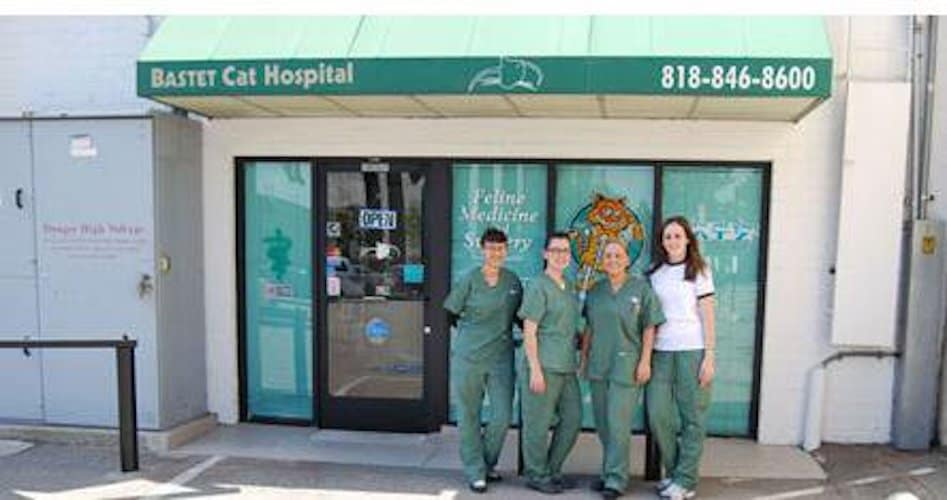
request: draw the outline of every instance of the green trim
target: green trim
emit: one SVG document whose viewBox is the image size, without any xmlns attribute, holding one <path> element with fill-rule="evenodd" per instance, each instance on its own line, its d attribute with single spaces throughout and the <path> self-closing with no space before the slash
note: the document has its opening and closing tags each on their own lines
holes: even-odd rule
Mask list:
<svg viewBox="0 0 947 500">
<path fill-rule="evenodd" d="M 649 56 L 635 57 L 541 56 L 537 57 L 423 57 L 401 58 L 320 58 L 142 61 L 138 63 L 138 95 L 144 97 L 210 96 L 339 95 L 426 95 L 519 94 L 592 94 L 689 95 L 765 97 L 805 97 L 824 98 L 831 95 L 832 61 L 828 58 L 728 57 L 671 57 Z M 245 80 L 237 81 L 238 75 L 244 75 Z"/>
</svg>

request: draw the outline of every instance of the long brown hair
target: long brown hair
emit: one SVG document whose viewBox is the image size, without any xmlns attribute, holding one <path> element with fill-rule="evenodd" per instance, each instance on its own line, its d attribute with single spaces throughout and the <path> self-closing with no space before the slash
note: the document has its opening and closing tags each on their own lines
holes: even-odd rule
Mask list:
<svg viewBox="0 0 947 500">
<path fill-rule="evenodd" d="M 648 272 L 650 274 L 657 270 L 659 267 L 665 264 L 670 264 L 669 258 L 663 244 L 663 235 L 668 226 L 672 224 L 676 224 L 682 227 L 688 240 L 684 261 L 686 264 L 684 276 L 687 281 L 695 281 L 697 274 L 703 273 L 707 265 L 700 252 L 699 243 L 687 219 L 683 216 L 677 215 L 665 219 L 661 227 L 657 241 L 652 265 Z"/>
</svg>

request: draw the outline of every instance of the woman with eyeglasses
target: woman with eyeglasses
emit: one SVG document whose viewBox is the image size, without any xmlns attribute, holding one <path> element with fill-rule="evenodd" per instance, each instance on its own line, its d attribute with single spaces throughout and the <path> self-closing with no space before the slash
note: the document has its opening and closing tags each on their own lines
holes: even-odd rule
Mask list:
<svg viewBox="0 0 947 500">
<path fill-rule="evenodd" d="M 528 487 L 544 493 L 560 493 L 575 486 L 573 482 L 562 474 L 562 465 L 575 443 L 581 427 L 581 398 L 577 376 L 576 347 L 577 334 L 583 327 L 579 303 L 572 285 L 563 274 L 571 262 L 570 240 L 566 233 L 556 232 L 547 237 L 544 253 L 545 271 L 528 283 L 518 315 L 523 321 L 525 365 L 521 378 L 523 457 Z M 559 419 L 550 441 L 549 429 L 555 417 Z"/>
<path fill-rule="evenodd" d="M 658 300 L 647 279 L 632 276 L 629 272 L 630 262 L 626 244 L 621 239 L 612 239 L 605 244 L 602 259 L 602 266 L 606 276 L 593 285 L 586 298 L 585 311 L 588 325 L 582 340 L 582 348 L 584 372 L 590 383 L 593 410 L 597 433 L 604 449 L 600 476 L 592 486 L 606 499 L 618 498 L 626 489 L 629 479 L 629 461 L 632 418 L 641 392 L 651 376 L 651 358 L 656 326 L 665 320 Z"/>
<path fill-rule="evenodd" d="M 522 298 L 521 282 L 515 273 L 503 267 L 508 253 L 507 235 L 499 229 L 489 228 L 481 235 L 480 244 L 483 256 L 483 265 L 469 272 L 451 290 L 444 304 L 455 321 L 459 316 L 459 330 L 452 345 L 451 380 L 455 397 L 460 441 L 460 454 L 469 488 L 476 493 L 487 492 L 487 481 L 498 481 L 502 478 L 495 470 L 511 419 L 514 381 L 512 326 Z M 485 392 L 489 401 L 492 414 L 481 431 L 481 416 Z"/>
<path fill-rule="evenodd" d="M 700 254 L 699 244 L 689 223 L 684 217 L 676 216 L 664 221 L 661 230 L 661 244 L 657 247 L 655 262 L 649 273 L 651 284 L 661 303 L 666 319 L 658 328 L 652 360 L 652 377 L 646 392 L 650 429 L 658 444 L 667 477 L 658 484 L 658 492 L 662 497 L 677 500 L 695 497 L 699 466 L 703 448 L 706 416 L 710 401 L 711 385 L 715 372 L 714 287 L 710 268 Z"/>
</svg>

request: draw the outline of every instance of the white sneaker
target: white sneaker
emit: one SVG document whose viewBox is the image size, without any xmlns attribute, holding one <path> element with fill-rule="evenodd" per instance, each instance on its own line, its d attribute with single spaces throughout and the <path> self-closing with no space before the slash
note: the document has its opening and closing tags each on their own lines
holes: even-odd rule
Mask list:
<svg viewBox="0 0 947 500">
<path fill-rule="evenodd" d="M 476 493 L 485 493 L 487 490 L 487 485 L 486 481 L 482 479 L 478 479 L 470 483 L 469 486 L 470 490 Z"/>
<path fill-rule="evenodd" d="M 660 495 L 666 488 L 672 484 L 672 480 L 669 476 L 659 481 L 655 486 L 655 491 Z"/>
<path fill-rule="evenodd" d="M 659 494 L 660 496 L 669 500 L 682 500 L 694 498 L 696 496 L 696 492 L 692 490 L 689 490 L 673 482 Z"/>
</svg>

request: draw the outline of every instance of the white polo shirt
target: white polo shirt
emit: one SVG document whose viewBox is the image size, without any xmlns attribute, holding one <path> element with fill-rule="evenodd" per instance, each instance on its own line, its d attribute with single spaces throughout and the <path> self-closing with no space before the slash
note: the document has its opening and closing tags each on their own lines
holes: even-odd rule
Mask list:
<svg viewBox="0 0 947 500">
<path fill-rule="evenodd" d="M 664 264 L 651 274 L 650 279 L 652 286 L 660 301 L 667 321 L 658 327 L 654 349 L 660 351 L 677 351 L 703 349 L 704 345 L 702 326 L 698 309 L 698 299 L 714 295 L 714 287 L 711 270 L 707 266 L 702 273 L 698 273 L 694 281 L 684 280 L 685 263 L 678 264 Z"/>
</svg>

